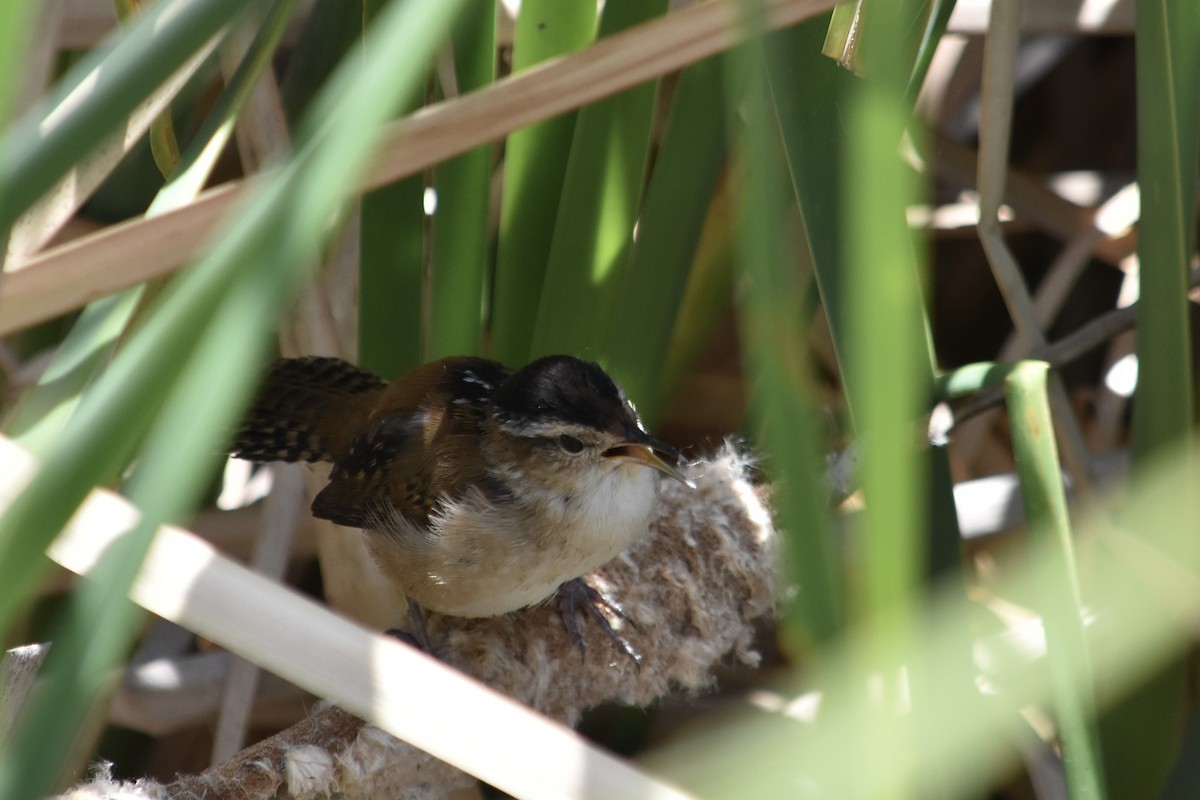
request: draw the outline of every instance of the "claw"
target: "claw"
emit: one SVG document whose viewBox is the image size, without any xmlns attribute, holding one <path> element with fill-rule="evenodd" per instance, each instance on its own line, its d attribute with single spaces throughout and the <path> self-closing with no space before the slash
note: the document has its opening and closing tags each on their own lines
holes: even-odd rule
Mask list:
<svg viewBox="0 0 1200 800">
<path fill-rule="evenodd" d="M 598 591 L 580 577 L 561 584 L 558 593 L 560 611 L 565 626 L 573 642 L 579 649 L 582 661 L 586 656 L 586 647 L 575 612 L 582 610 L 599 623 L 602 629 L 616 646 L 639 668 L 643 658 L 630 643 L 613 628 L 601 610 L 602 607 L 636 628 L 636 624 L 618 603 Z"/>
</svg>

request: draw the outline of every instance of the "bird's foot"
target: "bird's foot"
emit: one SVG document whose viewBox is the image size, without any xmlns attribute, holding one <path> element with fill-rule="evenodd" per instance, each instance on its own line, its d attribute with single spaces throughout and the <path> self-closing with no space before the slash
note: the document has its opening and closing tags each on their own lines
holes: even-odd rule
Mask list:
<svg viewBox="0 0 1200 800">
<path fill-rule="evenodd" d="M 624 637 L 613 628 L 608 619 L 602 611 L 603 608 L 628 623 L 636 629 L 636 624 L 626 613 L 620 604 L 595 589 L 582 578 L 578 578 L 562 583 L 558 591 L 559 606 L 564 624 L 572 640 L 578 648 L 582 659 L 586 657 L 586 647 L 575 611 L 581 610 L 598 622 L 601 627 L 610 639 L 639 668 L 643 657 Z"/>
</svg>

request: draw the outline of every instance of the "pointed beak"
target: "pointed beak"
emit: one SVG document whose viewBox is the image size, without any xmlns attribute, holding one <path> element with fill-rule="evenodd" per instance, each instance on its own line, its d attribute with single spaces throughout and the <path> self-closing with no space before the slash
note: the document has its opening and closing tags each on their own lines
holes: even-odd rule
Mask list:
<svg viewBox="0 0 1200 800">
<path fill-rule="evenodd" d="M 631 440 L 608 449 L 601 454 L 604 458 L 630 462 L 653 468 L 693 489 L 696 486 L 673 465 L 678 462 L 678 451 L 666 444 L 641 433 L 636 440 Z M 670 461 L 664 459 L 663 455 L 669 456 Z"/>
</svg>

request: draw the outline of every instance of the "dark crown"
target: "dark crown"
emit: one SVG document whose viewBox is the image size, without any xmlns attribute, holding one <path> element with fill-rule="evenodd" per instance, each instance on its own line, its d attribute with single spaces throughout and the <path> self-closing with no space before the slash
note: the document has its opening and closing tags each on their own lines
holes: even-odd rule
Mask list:
<svg viewBox="0 0 1200 800">
<path fill-rule="evenodd" d="M 496 391 L 493 400 L 497 412 L 504 417 L 515 420 L 555 420 L 619 432 L 638 427 L 639 421 L 623 393 L 602 368 L 596 364 L 569 356 L 556 355 L 543 357 L 512 373 Z"/>
</svg>

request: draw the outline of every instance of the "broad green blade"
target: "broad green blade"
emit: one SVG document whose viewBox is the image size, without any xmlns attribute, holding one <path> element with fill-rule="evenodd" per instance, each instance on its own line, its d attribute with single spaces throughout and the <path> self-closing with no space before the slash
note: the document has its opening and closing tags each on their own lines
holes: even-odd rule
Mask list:
<svg viewBox="0 0 1200 800">
<path fill-rule="evenodd" d="M 424 326 L 423 281 L 425 253 L 424 175 L 415 175 L 383 188 L 364 194 L 360 202 L 360 241 L 358 363 L 365 368 L 391 379 L 422 362 L 421 344 Z"/>
<path fill-rule="evenodd" d="M 530 356 L 561 352 L 594 358 L 601 357 L 609 322 L 616 310 L 614 303 L 622 261 L 628 258 L 643 190 L 657 82 L 638 86 L 579 110 L 549 256 Z M 664 0 L 610 0 L 605 6 L 600 25 L 600 36 L 607 36 L 663 14 L 668 6 Z"/>
<path fill-rule="evenodd" d="M 665 356 L 658 393 L 660 408 L 680 399 L 677 395 L 689 373 L 703 353 L 712 332 L 720 320 L 728 311 L 735 284 L 734 266 L 735 234 L 733 192 L 730 181 L 731 167 L 727 165 L 714 189 L 702 226 L 701 236 L 696 245 L 696 253 L 687 278 Z M 652 419 L 660 412 L 652 406 L 648 410 Z"/>
<path fill-rule="evenodd" d="M 500 218 L 492 308 L 493 355 L 504 363 L 518 365 L 528 360 L 572 139 L 576 116 L 574 111 L 512 133 L 506 140 Z M 514 73 L 561 54 L 572 52 L 591 42 L 597 30 L 596 3 L 591 0 L 523 0 L 517 21 L 513 51 Z"/>
<path fill-rule="evenodd" d="M 397 376 L 421 363 L 426 327 L 426 306 L 424 299 L 426 252 L 425 175 L 417 174 L 363 195 L 360 202 L 358 345 L 357 361 L 363 367 L 389 378 Z M 364 30 L 369 28 L 375 16 L 385 5 L 385 0 L 370 0 L 365 5 L 361 24 Z M 408 113 L 421 106 L 421 98 L 415 98 L 399 113 Z"/>
<path fill-rule="evenodd" d="M 463 154 L 440 165 L 434 170 L 433 187 L 436 192 L 437 208 L 432 218 L 430 268 L 430 314 L 428 334 L 424 349 L 424 360 L 453 355 L 476 355 L 482 350 L 484 290 L 489 252 L 490 193 L 493 147 L 489 144 Z M 452 47 L 458 94 L 464 94 L 491 84 L 495 79 L 495 44 L 496 10 L 494 0 L 469 0 L 453 32 Z"/>
<path fill-rule="evenodd" d="M 297 41 L 292 50 L 283 73 L 280 89 L 285 113 L 290 121 L 298 120 L 321 87 L 343 58 L 360 40 L 367 25 L 367 16 L 377 9 L 379 2 L 348 3 L 343 0 L 315 0 L 305 19 Z"/>
<path fill-rule="evenodd" d="M 30 2 L 8 2 L 0 5 L 0 127 L 5 126 L 13 112 L 21 86 L 25 53 L 30 39 L 29 33 L 36 21 L 37 4 Z"/>
<path fill-rule="evenodd" d="M 898 160 L 900 131 L 907 122 L 908 107 L 902 96 L 892 97 L 901 80 L 893 74 L 883 88 L 856 78 L 819 53 L 828 24 L 817 19 L 767 37 L 769 75 L 787 156 L 835 354 L 845 380 L 851 424 L 861 429 L 860 404 L 867 398 L 890 398 L 894 381 L 902 381 L 902 397 L 916 420 L 929 402 L 935 360 L 928 334 L 919 263 L 904 223 L 905 193 L 915 191 L 912 175 Z M 885 482 L 890 471 L 929 479 L 928 527 L 916 522 L 909 534 L 928 529 L 926 556 L 911 552 L 908 545 L 895 540 L 893 546 L 914 560 L 905 569 L 937 575 L 959 571 L 960 541 L 946 451 L 938 449 L 914 455 L 910 439 L 905 463 L 879 469 Z M 885 353 L 875 355 L 885 372 L 857 364 L 872 383 L 858 388 L 848 372 L 852 306 L 863 309 L 856 322 L 870 328 L 857 334 L 860 341 L 910 351 L 898 361 Z M 878 106 L 887 120 L 849 129 L 846 116 L 852 108 L 863 115 Z M 852 248 L 860 251 L 854 262 L 868 272 L 851 279 L 845 256 Z M 882 173 L 864 165 L 868 147 L 873 148 Z M 908 50 L 903 43 L 896 43 L 896 60 Z M 890 555 L 881 552 L 878 563 L 890 564 Z M 868 441 L 863 442 L 865 452 L 877 449 Z M 908 66 L 892 68 L 908 75 Z M 885 569 L 900 569 L 902 561 Z M 875 194 L 875 181 L 883 195 Z"/>
<path fill-rule="evenodd" d="M 1138 384 L 1134 415 L 1134 449 L 1139 460 L 1187 435 L 1193 424 L 1194 385 L 1192 377 L 1187 293 L 1189 263 L 1195 247 L 1197 159 L 1200 148 L 1200 34 L 1200 6 L 1190 0 L 1153 0 L 1136 4 L 1138 159 L 1141 212 L 1138 230 L 1140 290 L 1137 319 Z"/>
<path fill-rule="evenodd" d="M 842 152 L 841 266 L 845 281 L 846 320 L 843 377 L 863 447 L 861 477 L 867 506 L 863 516 L 867 608 L 892 620 L 901 636 L 922 575 L 926 512 L 919 504 L 925 493 L 920 462 L 910 427 L 926 407 L 928 381 L 932 380 L 922 296 L 922 263 L 906 223 L 905 208 L 919 196 L 913 172 L 900 160 L 900 142 L 910 114 L 903 97 L 909 64 L 905 63 L 903 42 L 893 36 L 914 9 L 912 3 L 888 7 L 886 3 L 872 7 L 882 35 L 870 36 L 872 28 L 865 28 L 858 55 L 871 76 L 850 92 L 845 110 L 846 138 Z"/>
<path fill-rule="evenodd" d="M 713 101 L 722 95 L 722 61 L 713 59 L 691 66 L 680 75 L 666 131 L 657 154 L 631 255 L 621 266 L 604 353 L 605 365 L 630 397 L 634 400 L 647 423 L 652 426 L 662 407 L 663 367 L 677 314 L 712 197 L 727 153 L 723 105 Z"/>
<path fill-rule="evenodd" d="M 1137 305 L 1137 388 L 1133 411 L 1132 439 L 1135 473 L 1145 471 L 1158 456 L 1188 439 L 1194 427 L 1195 379 L 1192 368 L 1190 312 L 1187 297 L 1188 270 L 1195 246 L 1197 153 L 1200 137 L 1200 6 L 1190 0 L 1152 0 L 1136 3 L 1136 38 L 1138 174 L 1141 216 L 1138 223 L 1139 301 Z M 1197 675 L 1194 661 L 1183 659 L 1166 667 L 1133 696 L 1105 713 L 1102 729 L 1109 787 L 1113 797 L 1158 796 L 1168 776 L 1190 707 L 1195 708 L 1192 689 Z M 1194 567 L 1200 563 L 1200 542 L 1193 537 L 1193 546 L 1186 556 Z M 1195 485 L 1195 461 L 1182 461 L 1186 482 Z M 1187 515 L 1195 519 L 1195 505 Z"/>
<path fill-rule="evenodd" d="M 767 37 L 767 53 L 771 90 L 783 134 L 783 143 L 843 384 L 851 426 L 858 436 L 858 473 L 867 508 L 855 518 L 852 568 L 862 574 L 846 604 L 884 632 L 859 657 L 880 663 L 893 662 L 884 675 L 896 672 L 908 638 L 917 635 L 915 610 L 929 572 L 957 571 L 959 536 L 945 452 L 919 452 L 916 422 L 926 412 L 931 394 L 934 362 L 923 299 L 923 255 L 907 229 L 905 209 L 918 195 L 918 185 L 900 157 L 900 144 L 911 113 L 904 94 L 911 67 L 911 46 L 904 35 L 922 15 L 916 4 L 863 4 L 873 24 L 863 26 L 854 57 L 869 78 L 856 78 L 819 53 L 829 24 L 818 19 Z M 905 763 L 910 731 L 907 721 L 873 713 L 858 723 L 873 734 L 864 738 L 863 749 Z M 955 677 L 939 690 L 967 704 L 974 689 L 968 672 L 970 651 L 965 645 L 948 668 Z M 893 683 L 884 687 L 884 697 L 895 698 L 900 687 Z M 891 796 L 904 797 L 911 788 L 897 783 Z"/>
<path fill-rule="evenodd" d="M 857 79 L 820 54 L 828 18 L 817 18 L 803 24 L 767 35 L 765 42 L 772 99 L 780 123 L 791 179 L 799 204 L 818 285 L 839 364 L 845 364 L 846 302 L 843 293 L 844 277 L 840 268 L 843 235 L 840 218 L 844 189 L 840 175 L 840 165 L 846 161 L 844 130 L 838 115 Z"/>
<path fill-rule="evenodd" d="M 811 393 L 812 377 L 806 342 L 811 315 L 805 311 L 801 263 L 789 225 L 792 215 L 792 197 L 764 71 L 765 59 L 762 39 L 755 37 L 729 54 L 730 75 L 725 84 L 730 125 L 739 132 L 743 184 L 736 193 L 739 198 L 737 253 L 742 290 L 738 317 L 750 376 L 751 408 L 758 446 L 766 456 L 765 464 L 779 491 L 773 502 L 786 537 L 786 574 L 798 591 L 784 609 L 797 640 L 826 642 L 842 632 L 846 624 L 845 590 L 829 512 L 829 500 L 822 483 L 822 448 Z M 762 31 L 760 9 L 748 3 L 746 21 L 751 32 Z"/>
</svg>

